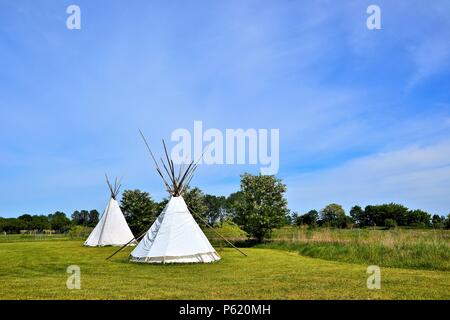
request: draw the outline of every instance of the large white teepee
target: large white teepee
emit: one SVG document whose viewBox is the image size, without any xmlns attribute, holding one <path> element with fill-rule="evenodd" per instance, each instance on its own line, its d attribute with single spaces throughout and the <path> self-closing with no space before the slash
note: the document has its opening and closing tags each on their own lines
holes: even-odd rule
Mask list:
<svg viewBox="0 0 450 320">
<path fill-rule="evenodd" d="M 157 219 L 152 225 L 136 248 L 131 253 L 130 260 L 134 262 L 155 263 L 202 263 L 218 261 L 220 257 L 214 249 L 196 222 L 189 210 L 182 196 L 183 192 L 187 187 L 197 166 L 197 163 L 191 162 L 184 171 L 182 166 L 179 170 L 178 175 L 175 174 L 175 170 L 173 162 L 169 159 L 166 147 L 164 141 L 163 142 L 166 158 L 166 163 L 161 159 L 165 171 L 169 180 L 164 177 L 143 135 L 142 136 L 149 150 L 157 171 L 162 179 L 171 197 L 167 205 Z"/>
<path fill-rule="evenodd" d="M 173 196 L 168 203 L 163 211 L 158 218 L 153 224 L 136 248 L 131 253 L 131 261 L 137 262 L 158 263 L 182 263 L 213 262 L 221 259 L 214 249 L 190 213 L 184 200 L 181 196 Z"/>
<path fill-rule="evenodd" d="M 116 199 L 120 187 L 117 183 L 117 178 L 114 187 L 111 185 L 107 178 L 107 182 L 111 192 L 111 198 L 103 214 L 98 223 L 87 239 L 84 244 L 86 246 L 120 246 L 128 244 L 135 245 L 134 237 L 128 225 Z"/>
</svg>

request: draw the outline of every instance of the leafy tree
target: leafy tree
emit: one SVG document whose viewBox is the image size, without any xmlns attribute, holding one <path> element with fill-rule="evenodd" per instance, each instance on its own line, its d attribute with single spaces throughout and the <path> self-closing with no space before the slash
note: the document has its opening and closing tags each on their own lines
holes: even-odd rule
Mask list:
<svg viewBox="0 0 450 320">
<path fill-rule="evenodd" d="M 189 188 L 184 191 L 183 197 L 191 213 L 199 225 L 205 225 L 204 220 L 208 220 L 207 212 L 209 207 L 206 205 L 204 193 L 197 187 L 193 188 Z"/>
<path fill-rule="evenodd" d="M 389 219 L 395 220 L 398 226 L 406 226 L 408 222 L 408 208 L 399 204 L 392 203 L 388 204 L 385 204 L 373 206 L 373 205 L 366 206 L 365 211 L 367 222 L 367 226 L 375 225 L 380 226 L 384 226 L 384 220 Z"/>
<path fill-rule="evenodd" d="M 369 226 L 375 226 L 375 223 L 374 218 L 376 215 L 376 206 L 370 205 L 369 205 L 365 207 L 361 214 L 360 219 L 359 217 L 360 226 L 364 227 Z"/>
<path fill-rule="evenodd" d="M 431 224 L 434 229 L 441 229 L 445 227 L 445 224 L 446 220 L 444 216 L 440 216 L 435 214 L 436 215 L 433 215 Z"/>
<path fill-rule="evenodd" d="M 82 218 L 82 225 L 87 226 L 89 223 L 89 211 L 87 210 L 82 210 L 81 209 L 80 214 Z"/>
<path fill-rule="evenodd" d="M 345 227 L 347 223 L 348 220 L 346 218 L 345 212 L 341 205 L 333 203 L 328 205 L 320 211 L 320 220 L 322 225 L 334 227 Z"/>
<path fill-rule="evenodd" d="M 22 230 L 33 230 L 42 231 L 50 228 L 49 220 L 47 216 L 41 215 L 32 215 L 27 214 L 19 216 L 18 218 L 0 218 L 0 232 L 14 233 L 18 233 Z"/>
<path fill-rule="evenodd" d="M 48 217 L 50 224 L 51 229 L 55 230 L 57 232 L 61 233 L 65 232 L 70 229 L 71 220 L 66 217 L 65 213 L 57 211 L 53 214 L 49 214 Z"/>
<path fill-rule="evenodd" d="M 367 222 L 367 217 L 364 211 L 360 206 L 356 205 L 352 207 L 350 211 L 350 216 L 357 225 L 358 223 L 358 226 L 366 226 L 368 221 Z"/>
<path fill-rule="evenodd" d="M 242 194 L 236 195 L 232 203 L 233 211 L 233 220 L 245 231 L 251 236 L 255 237 L 261 243 L 265 237 L 270 237 L 272 229 L 279 227 L 285 223 L 288 212 L 287 205 L 287 201 L 284 196 L 286 190 L 286 186 L 281 181 L 274 176 L 243 174 L 241 177 L 241 190 Z"/>
<path fill-rule="evenodd" d="M 291 213 L 291 224 L 296 224 L 298 217 L 298 212 L 295 212 L 295 211 Z"/>
<path fill-rule="evenodd" d="M 75 210 L 71 216 L 72 222 L 76 225 L 80 225 L 87 226 L 89 222 L 89 212 L 86 210 L 77 211 L 79 210 L 76 211 Z"/>
<path fill-rule="evenodd" d="M 238 203 L 243 203 L 244 199 L 244 194 L 242 191 L 238 191 L 234 193 L 233 193 L 228 196 L 226 200 L 225 207 L 227 214 L 227 215 L 234 216 L 235 214 L 235 210 L 234 208 L 240 204 Z"/>
<path fill-rule="evenodd" d="M 293 212 L 291 215 L 291 224 L 294 225 L 300 225 L 302 224 L 298 224 L 299 218 L 299 216 L 297 212 Z"/>
<path fill-rule="evenodd" d="M 288 210 L 288 214 L 286 214 L 285 219 L 284 225 L 289 225 L 293 224 L 293 220 L 294 214 L 295 214 L 297 213 L 292 214 L 290 210 Z"/>
<path fill-rule="evenodd" d="M 11 233 L 19 233 L 21 229 L 22 231 L 24 228 L 24 223 L 23 221 L 16 218 L 2 218 L 1 223 L 1 230 L 2 232 Z"/>
<path fill-rule="evenodd" d="M 294 221 L 295 224 L 298 225 L 307 225 L 312 228 L 317 226 L 318 219 L 319 217 L 319 213 L 315 210 L 310 210 L 310 211 L 302 215 L 296 217 Z"/>
<path fill-rule="evenodd" d="M 391 216 L 397 223 L 399 225 L 407 225 L 408 223 L 408 208 L 402 205 L 393 203 L 391 203 L 386 206 L 388 210 L 387 211 L 387 216 Z"/>
<path fill-rule="evenodd" d="M 305 224 L 311 227 L 315 227 L 319 218 L 319 213 L 316 211 L 318 210 L 311 210 L 302 216 L 302 220 L 303 224 Z"/>
<path fill-rule="evenodd" d="M 338 222 L 338 227 L 341 228 L 350 228 L 350 227 L 354 226 L 354 221 L 350 216 L 344 215 Z"/>
<path fill-rule="evenodd" d="M 209 224 L 212 225 L 216 224 L 218 222 L 223 221 L 226 215 L 226 197 L 222 196 L 216 196 L 208 194 L 204 196 L 204 202 L 207 208 L 206 213 L 205 211 L 206 218 Z"/>
<path fill-rule="evenodd" d="M 391 219 L 386 219 L 384 222 L 384 226 L 389 229 L 397 227 L 397 224 L 395 220 Z"/>
<path fill-rule="evenodd" d="M 380 217 L 379 219 L 380 213 L 379 206 L 371 205 L 369 205 L 365 207 L 364 212 L 365 222 L 364 226 L 370 226 L 383 225 L 385 219 L 384 217 L 382 221 Z"/>
<path fill-rule="evenodd" d="M 445 222 L 445 227 L 446 229 L 450 229 L 450 214 L 448 214 L 448 215 Z"/>
<path fill-rule="evenodd" d="M 34 215 L 33 217 L 32 215 L 31 229 L 40 231 L 41 233 L 43 230 L 50 229 L 50 223 L 48 217 L 44 215 Z"/>
<path fill-rule="evenodd" d="M 71 220 L 74 225 L 82 225 L 83 223 L 80 213 L 78 210 L 75 210 L 71 215 Z"/>
<path fill-rule="evenodd" d="M 153 201 L 149 194 L 149 193 L 136 189 L 134 190 L 125 190 L 122 195 L 121 205 L 120 206 L 123 213 L 131 229 L 136 236 L 141 233 L 148 229 L 157 217 L 159 205 Z"/>
<path fill-rule="evenodd" d="M 90 210 L 89 213 L 88 217 L 88 221 L 87 225 L 90 227 L 95 227 L 99 221 L 99 213 L 98 211 L 94 209 L 95 210 Z"/>
<path fill-rule="evenodd" d="M 32 228 L 32 224 L 33 218 L 32 216 L 28 214 L 26 214 L 19 216 L 17 219 L 21 221 L 21 228 L 25 230 L 31 230 Z"/>
<path fill-rule="evenodd" d="M 407 223 L 409 226 L 424 227 L 429 227 L 430 225 L 431 215 L 428 213 L 422 210 L 409 210 L 407 214 Z"/>
</svg>

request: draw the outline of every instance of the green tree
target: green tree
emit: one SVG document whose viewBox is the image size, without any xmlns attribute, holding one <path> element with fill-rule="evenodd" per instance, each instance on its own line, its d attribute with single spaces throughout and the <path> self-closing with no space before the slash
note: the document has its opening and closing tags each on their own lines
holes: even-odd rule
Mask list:
<svg viewBox="0 0 450 320">
<path fill-rule="evenodd" d="M 233 220 L 245 231 L 251 236 L 255 237 L 260 243 L 265 238 L 270 237 L 272 229 L 279 227 L 286 221 L 286 215 L 290 212 L 287 208 L 287 201 L 284 196 L 287 187 L 281 181 L 274 176 L 243 174 L 241 177 L 241 194 L 233 196 L 236 198 L 232 201 L 233 213 Z"/>
<path fill-rule="evenodd" d="M 318 222 L 319 214 L 317 211 L 318 210 L 311 210 L 306 213 L 297 217 L 295 220 L 295 224 L 298 225 L 307 225 L 312 228 L 316 227 Z"/>
<path fill-rule="evenodd" d="M 184 191 L 183 197 L 190 211 L 197 223 L 201 225 L 205 225 L 204 220 L 208 221 L 207 213 L 208 207 L 205 201 L 205 196 L 203 192 L 197 187 L 189 188 Z"/>
<path fill-rule="evenodd" d="M 55 213 L 48 215 L 48 217 L 51 229 L 55 230 L 56 232 L 63 233 L 69 230 L 70 228 L 71 223 L 70 218 L 69 220 L 65 214 L 65 213 L 57 211 Z"/>
<path fill-rule="evenodd" d="M 411 210 L 407 212 L 407 223 L 409 226 L 422 227 L 429 227 L 430 225 L 431 215 L 428 213 L 422 210 L 416 209 L 418 210 Z"/>
<path fill-rule="evenodd" d="M 28 214 L 26 214 L 19 216 L 17 219 L 21 221 L 22 222 L 21 224 L 22 226 L 20 227 L 24 230 L 31 230 L 32 228 L 32 224 L 33 218 L 32 216 Z"/>
<path fill-rule="evenodd" d="M 367 226 L 365 227 L 371 226 L 375 226 L 376 224 L 374 220 L 374 218 L 377 214 L 377 206 L 369 205 L 364 208 L 361 218 L 360 217 L 361 226 Z"/>
<path fill-rule="evenodd" d="M 445 220 L 446 220 L 444 216 L 440 216 L 435 214 L 436 215 L 433 215 L 431 224 L 434 229 L 441 229 L 445 227 Z"/>
<path fill-rule="evenodd" d="M 207 208 L 205 215 L 207 220 L 210 225 L 213 225 L 219 222 L 224 220 L 226 215 L 226 203 L 227 199 L 223 196 L 216 196 L 208 194 L 204 196 L 204 202 Z"/>
<path fill-rule="evenodd" d="M 384 221 L 384 226 L 389 229 L 393 229 L 393 228 L 397 227 L 397 224 L 395 220 L 391 219 L 390 220 L 389 218 Z"/>
<path fill-rule="evenodd" d="M 95 227 L 99 221 L 99 213 L 98 211 L 94 209 L 95 210 L 90 210 L 89 212 L 87 226 L 91 227 Z"/>
<path fill-rule="evenodd" d="M 294 214 L 289 210 L 285 217 L 285 221 L 284 221 L 283 225 L 289 225 L 293 224 L 293 217 L 295 213 Z"/>
<path fill-rule="evenodd" d="M 294 225 L 300 225 L 302 224 L 297 222 L 299 222 L 299 217 L 300 217 L 297 212 L 293 212 L 291 215 L 291 224 Z"/>
<path fill-rule="evenodd" d="M 19 233 L 20 231 L 25 229 L 25 222 L 19 219 L 15 218 L 3 218 L 2 221 L 1 226 L 1 230 L 2 232 L 11 233 Z"/>
<path fill-rule="evenodd" d="M 83 226 L 87 226 L 89 222 L 89 211 L 87 210 L 82 210 L 81 209 L 80 214 L 82 218 L 82 224 Z"/>
<path fill-rule="evenodd" d="M 148 193 L 137 189 L 133 190 L 125 190 L 122 195 L 122 198 L 120 206 L 123 213 L 128 223 L 130 228 L 136 236 L 148 229 L 158 216 L 158 211 L 159 205 L 155 203 Z"/>
<path fill-rule="evenodd" d="M 302 216 L 303 223 L 311 227 L 315 227 L 319 218 L 319 214 L 317 210 L 311 210 Z"/>
<path fill-rule="evenodd" d="M 235 211 L 234 208 L 240 204 L 238 203 L 243 203 L 244 199 L 244 194 L 242 191 L 238 191 L 234 193 L 233 193 L 228 196 L 226 200 L 225 207 L 227 214 L 227 215 L 234 216 Z"/>
<path fill-rule="evenodd" d="M 345 212 L 341 205 L 333 203 L 328 205 L 320 211 L 320 216 L 321 224 L 325 226 L 336 227 L 345 227 L 348 221 L 346 217 Z"/>
<path fill-rule="evenodd" d="M 89 223 L 89 211 L 85 210 L 82 210 L 80 211 L 77 210 L 73 212 L 71 216 L 72 222 L 76 225 L 80 225 L 87 226 Z"/>
<path fill-rule="evenodd" d="M 71 215 L 71 220 L 74 225 L 83 225 L 83 223 L 81 215 L 79 211 L 77 210 L 75 210 Z"/>
<path fill-rule="evenodd" d="M 366 226 L 367 222 L 367 218 L 364 211 L 360 206 L 356 205 L 352 207 L 350 211 L 350 216 L 357 225 L 361 227 L 364 226 Z"/>
<path fill-rule="evenodd" d="M 31 222 L 33 231 L 34 230 L 38 230 L 40 232 L 44 231 L 42 230 L 50 229 L 50 223 L 48 217 L 44 215 L 35 215 L 33 216 L 32 217 L 32 222 Z"/>
<path fill-rule="evenodd" d="M 408 208 L 402 205 L 393 203 L 377 205 L 372 205 L 366 206 L 365 210 L 366 221 L 367 221 L 366 225 L 369 226 L 375 225 L 380 226 L 384 226 L 384 220 L 389 219 L 395 220 L 398 226 L 406 226 L 408 223 Z"/>
</svg>

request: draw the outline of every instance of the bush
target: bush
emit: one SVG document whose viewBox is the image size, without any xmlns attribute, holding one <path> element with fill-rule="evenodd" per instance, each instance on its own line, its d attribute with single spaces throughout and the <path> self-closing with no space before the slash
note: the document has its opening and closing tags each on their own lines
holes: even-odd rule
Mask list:
<svg viewBox="0 0 450 320">
<path fill-rule="evenodd" d="M 395 220 L 391 219 L 385 219 L 384 224 L 384 226 L 388 229 L 396 228 L 397 226 L 397 224 Z"/>
<path fill-rule="evenodd" d="M 75 225 L 77 226 L 73 226 L 68 233 L 68 236 L 72 238 L 82 238 L 84 239 L 88 237 L 92 231 L 93 229 L 92 227 L 88 227 L 80 225 Z"/>
</svg>

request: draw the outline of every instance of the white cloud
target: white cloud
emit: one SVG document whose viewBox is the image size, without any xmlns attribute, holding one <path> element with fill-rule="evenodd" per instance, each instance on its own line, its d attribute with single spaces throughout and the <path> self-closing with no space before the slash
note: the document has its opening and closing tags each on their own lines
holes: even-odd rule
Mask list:
<svg viewBox="0 0 450 320">
<path fill-rule="evenodd" d="M 413 75 L 409 81 L 408 86 L 409 90 L 414 87 L 424 80 L 430 77 L 446 71 L 450 65 L 450 43 L 447 36 L 444 38 L 427 39 L 412 50 L 412 56 L 416 68 Z"/>
<path fill-rule="evenodd" d="M 313 208 L 319 209 L 332 202 L 337 202 L 343 204 L 347 210 L 355 204 L 364 205 L 391 202 L 398 202 L 413 208 L 420 208 L 441 214 L 447 214 L 450 210 L 450 139 L 432 145 L 424 146 L 412 146 L 392 152 L 375 154 L 370 156 L 358 158 L 336 167 L 295 176 L 287 179 L 289 194 L 290 206 L 295 209 L 306 210 Z"/>
</svg>

